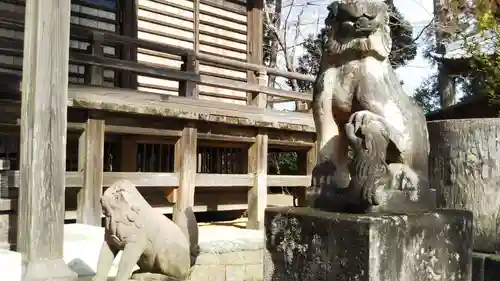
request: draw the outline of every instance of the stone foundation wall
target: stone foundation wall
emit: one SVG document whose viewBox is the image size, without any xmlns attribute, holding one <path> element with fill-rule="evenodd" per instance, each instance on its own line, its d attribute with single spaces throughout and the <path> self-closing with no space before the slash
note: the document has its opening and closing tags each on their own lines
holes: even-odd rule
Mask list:
<svg viewBox="0 0 500 281">
<path fill-rule="evenodd" d="M 192 269 L 189 280 L 192 281 L 263 281 L 263 267 L 264 231 L 241 229 L 226 227 L 200 227 L 200 242 L 199 240 L 200 253 Z"/>
<path fill-rule="evenodd" d="M 199 256 L 190 276 L 189 280 L 194 281 L 255 281 L 263 279 L 263 249 L 254 249 L 252 250 L 248 250 L 234 251 L 222 253 L 203 253 Z"/>
</svg>

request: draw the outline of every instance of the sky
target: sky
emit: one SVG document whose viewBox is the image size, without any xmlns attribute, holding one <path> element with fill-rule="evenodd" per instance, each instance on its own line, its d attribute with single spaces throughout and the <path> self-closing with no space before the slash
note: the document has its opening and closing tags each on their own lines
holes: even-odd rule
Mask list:
<svg viewBox="0 0 500 281">
<path fill-rule="evenodd" d="M 394 4 L 399 10 L 407 21 L 411 23 L 413 27 L 413 33 L 415 37 L 432 19 L 433 7 L 433 0 L 394 0 Z M 405 89 L 406 93 L 411 95 L 415 90 L 429 75 L 435 71 L 426 60 L 422 57 L 422 49 L 420 46 L 417 57 L 406 66 L 396 70 L 400 78 L 404 83 L 403 88 Z M 422 42 L 416 42 L 421 45 Z"/>
<path fill-rule="evenodd" d="M 328 12 L 326 6 L 334 0 L 285 0 L 284 5 L 282 22 L 286 22 L 287 15 L 290 23 L 289 35 L 286 41 L 291 45 L 294 40 L 293 36 L 295 33 L 293 25 L 297 22 L 300 14 L 300 33 L 302 38 L 310 34 L 316 33 L 320 28 L 324 26 L 324 20 Z M 412 95 L 421 83 L 431 74 L 436 71 L 422 55 L 422 43 L 420 39 L 416 44 L 419 44 L 418 53 L 415 59 L 410 62 L 406 66 L 398 68 L 396 71 L 400 79 L 404 82 L 403 87 L 407 94 Z M 433 0 L 393 0 L 395 5 L 404 17 L 413 27 L 413 33 L 416 37 L 424 27 L 431 21 L 433 12 Z M 280 108 L 287 109 L 291 105 L 288 103 L 276 107 L 276 109 Z M 294 5 L 288 17 L 289 9 L 285 8 L 293 1 Z M 301 51 L 299 47 L 296 53 L 300 54 Z"/>
</svg>

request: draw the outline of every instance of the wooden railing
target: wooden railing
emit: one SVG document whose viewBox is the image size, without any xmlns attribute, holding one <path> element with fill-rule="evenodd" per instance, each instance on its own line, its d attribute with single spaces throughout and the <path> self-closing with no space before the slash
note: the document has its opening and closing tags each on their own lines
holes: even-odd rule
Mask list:
<svg viewBox="0 0 500 281">
<path fill-rule="evenodd" d="M 230 79 L 195 73 L 194 69 L 187 67 L 182 70 L 178 70 L 156 65 L 122 60 L 105 55 L 102 50 L 102 46 L 118 46 L 125 45 L 130 47 L 147 49 L 158 52 L 181 56 L 183 60 L 183 64 L 187 66 L 192 65 L 196 61 L 213 63 L 239 70 L 253 71 L 260 77 L 264 78 L 269 75 L 307 81 L 314 81 L 314 77 L 297 73 L 284 71 L 259 65 L 202 53 L 196 53 L 192 50 L 156 42 L 129 37 L 110 32 L 102 31 L 76 25 L 71 25 L 71 38 L 92 42 L 87 54 L 73 48 L 70 53 L 70 62 L 90 66 L 94 69 L 103 68 L 132 73 L 158 78 L 180 81 L 185 88 L 185 82 L 192 82 L 198 84 L 227 89 L 259 93 L 289 101 L 296 100 L 310 102 L 312 98 L 311 94 L 272 88 L 262 85 L 251 84 Z M 10 29 L 19 30 L 23 29 L 24 14 L 0 11 L 0 24 Z M 14 54 L 22 55 L 23 41 L 0 37 L 0 45 L 2 50 Z M 93 77 L 94 85 L 103 78 Z M 181 96 L 184 91 L 179 89 Z"/>
<path fill-rule="evenodd" d="M 196 124 L 184 121 L 184 127 L 180 130 L 123 127 L 107 124 L 102 120 L 89 118 L 84 124 L 68 124 L 69 129 L 83 130 L 80 139 L 80 150 L 86 153 L 79 160 L 79 172 L 66 172 L 67 188 L 79 188 L 79 197 L 87 200 L 79 200 L 75 217 L 78 222 L 96 225 L 101 224 L 101 211 L 99 207 L 99 198 L 104 188 L 117 180 L 127 179 L 139 186 L 152 187 L 159 186 L 176 188 L 174 214 L 187 208 L 194 208 L 194 192 L 196 186 L 213 187 L 244 186 L 249 187 L 248 200 L 249 228 L 263 228 L 264 209 L 267 205 L 267 187 L 272 186 L 291 186 L 304 187 L 309 185 L 316 152 L 314 142 L 294 143 L 306 151 L 305 161 L 307 176 L 272 176 L 267 174 L 267 155 L 269 143 L 287 145 L 286 141 L 270 140 L 266 129 L 259 128 L 254 136 L 243 138 L 231 138 L 230 141 L 248 143 L 248 173 L 238 175 L 216 174 L 196 174 L 196 163 L 197 140 L 205 138 L 217 139 L 217 135 L 199 133 Z M 70 55 L 70 62 L 87 66 L 85 81 L 96 86 L 103 86 L 103 69 L 111 69 L 159 78 L 179 81 L 179 96 L 197 98 L 196 85 L 205 85 L 248 92 L 247 105 L 254 108 L 267 108 L 268 95 L 285 100 L 297 100 L 309 102 L 313 99 L 310 94 L 271 88 L 267 87 L 267 76 L 272 75 L 308 81 L 313 81 L 312 77 L 296 73 L 286 72 L 256 64 L 223 58 L 177 47 L 72 25 L 71 30 L 72 38 L 90 41 L 91 45 L 86 53 L 72 49 Z M 175 152 L 175 173 L 103 172 L 103 149 L 105 132 L 117 132 L 121 134 L 157 135 L 176 139 Z M 122 60 L 105 55 L 102 49 L 103 45 L 110 46 L 126 46 L 182 56 L 183 67 L 179 70 L 153 64 Z M 250 71 L 256 74 L 256 83 L 249 83 L 198 73 L 193 66 L 196 61 L 213 63 L 236 69 Z M 9 28 L 22 30 L 24 15 L 12 13 L 7 14 L 0 12 L 0 25 L 7 24 Z M 0 45 L 3 51 L 22 55 L 23 45 L 22 40 L 0 39 Z M 1 172 L 2 182 L 6 178 L 8 187 L 19 187 L 18 171 Z M 218 136 L 223 139 L 229 136 Z"/>
</svg>

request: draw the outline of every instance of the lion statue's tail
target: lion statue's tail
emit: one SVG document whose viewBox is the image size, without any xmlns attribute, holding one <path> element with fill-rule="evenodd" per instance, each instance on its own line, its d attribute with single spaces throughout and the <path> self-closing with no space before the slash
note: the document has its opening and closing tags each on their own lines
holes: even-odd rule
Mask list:
<svg viewBox="0 0 500 281">
<path fill-rule="evenodd" d="M 194 265 L 199 254 L 199 247 L 198 243 L 199 239 L 199 231 L 197 221 L 194 213 L 191 206 L 183 211 L 176 213 L 176 219 L 174 220 L 185 236 L 188 239 L 190 247 L 191 262 L 191 266 Z"/>
</svg>

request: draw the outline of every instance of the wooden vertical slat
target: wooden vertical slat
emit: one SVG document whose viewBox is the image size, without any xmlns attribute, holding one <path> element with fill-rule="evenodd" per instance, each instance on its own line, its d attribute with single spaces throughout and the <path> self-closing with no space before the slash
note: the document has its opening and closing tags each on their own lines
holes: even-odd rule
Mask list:
<svg viewBox="0 0 500 281">
<path fill-rule="evenodd" d="M 317 161 L 317 144 L 316 144 L 308 150 L 298 153 L 298 161 L 299 169 L 308 176 L 312 176 L 312 173 Z M 296 189 L 295 196 L 297 200 L 297 207 L 304 207 L 308 206 L 307 197 L 307 191 L 308 187 L 300 188 L 301 189 Z"/>
<path fill-rule="evenodd" d="M 137 0 L 119 0 L 120 22 L 120 34 L 127 36 L 134 38 L 138 38 L 138 31 L 137 8 Z M 137 89 L 138 84 L 137 79 L 137 74 L 130 72 L 122 72 L 120 75 L 120 86 L 126 88 Z M 121 58 L 124 60 L 137 62 L 137 47 L 130 45 L 123 45 L 121 48 Z"/>
<path fill-rule="evenodd" d="M 178 140 L 175 146 L 175 165 L 174 169 L 177 174 L 178 172 L 179 180 L 179 186 L 173 195 L 175 199 L 173 199 L 176 203 L 173 216 L 175 222 L 185 210 L 193 207 L 194 205 L 195 185 L 197 156 L 197 130 L 193 125 L 188 125 L 183 130 L 182 135 Z"/>
<path fill-rule="evenodd" d="M 263 61 L 263 17 L 262 13 L 263 7 L 263 1 L 247 1 L 247 61 L 250 63 L 262 65 Z M 247 83 L 257 83 L 258 75 L 252 71 L 247 71 Z M 251 103 L 257 93 L 247 93 L 247 103 Z"/>
<path fill-rule="evenodd" d="M 188 81 L 180 81 L 179 84 L 179 96 L 189 97 L 194 98 L 198 98 L 198 86 L 196 82 Z M 194 55 L 188 55 L 183 57 L 183 63 L 181 67 L 182 71 L 198 73 L 196 58 Z"/>
<path fill-rule="evenodd" d="M 101 212 L 100 199 L 103 189 L 102 185 L 104 168 L 104 144 L 105 124 L 104 120 L 88 119 L 86 124 L 86 128 L 79 138 L 78 166 L 79 170 L 83 175 L 83 187 L 78 191 L 77 198 L 77 223 L 88 224 L 88 225 L 101 226 Z"/>
<path fill-rule="evenodd" d="M 267 165 L 268 143 L 268 136 L 260 129 L 255 142 L 250 148 L 248 154 L 248 172 L 254 175 L 254 183 L 248 192 L 248 219 L 247 228 L 254 229 L 264 229 L 264 212 L 267 205 Z"/>
<path fill-rule="evenodd" d="M 20 169 L 20 179 L 18 217 L 17 250 L 21 252 L 23 261 L 22 280 L 76 280 L 77 276 L 64 262 L 63 255 L 65 200 L 65 174 L 67 118 L 69 37 L 71 6 L 70 1 L 58 0 L 32 0 L 26 2 L 24 37 L 21 120 Z"/>
<path fill-rule="evenodd" d="M 99 85 L 103 85 L 104 75 L 103 67 L 94 65 L 90 65 L 86 67 L 84 79 L 86 84 Z M 94 33 L 92 37 L 92 41 L 87 50 L 91 54 L 95 56 L 104 57 L 102 42 L 103 44 L 103 35 L 99 33 Z"/>
<path fill-rule="evenodd" d="M 137 172 L 137 144 L 135 138 L 130 136 L 125 135 L 121 137 L 121 146 L 120 161 L 121 163 L 120 168 L 122 172 Z"/>
</svg>

